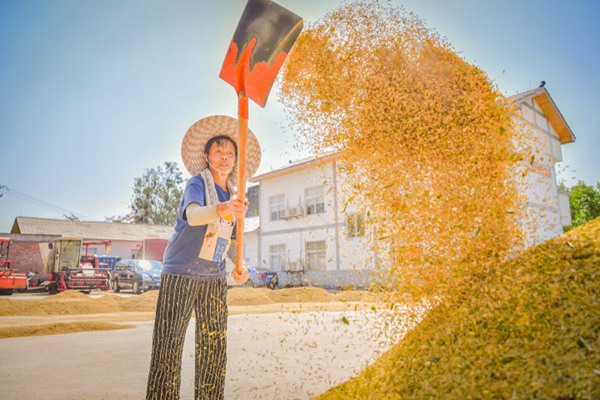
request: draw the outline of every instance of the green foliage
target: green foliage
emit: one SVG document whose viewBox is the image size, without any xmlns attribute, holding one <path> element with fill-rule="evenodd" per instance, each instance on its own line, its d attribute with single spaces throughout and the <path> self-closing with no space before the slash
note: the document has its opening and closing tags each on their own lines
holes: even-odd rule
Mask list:
<svg viewBox="0 0 600 400">
<path fill-rule="evenodd" d="M 157 168 L 146 169 L 142 177 L 136 178 L 134 180 L 133 194 L 130 205 L 132 222 L 157 225 L 170 225 L 174 224 L 176 220 L 177 210 L 183 191 L 181 185 L 183 181 L 182 174 L 176 162 L 165 162 L 164 167 L 158 166 Z"/>
<path fill-rule="evenodd" d="M 600 183 L 597 183 L 596 188 L 581 181 L 579 183 L 568 189 L 572 223 L 566 230 L 579 226 L 600 216 Z"/>
<path fill-rule="evenodd" d="M 357 377 L 325 393 L 319 399 L 545 399 L 600 399 L 600 269 L 600 217 L 590 222 L 526 252 L 516 259 L 470 277 L 461 288 L 462 295 L 444 300 L 395 347 Z"/>
</svg>

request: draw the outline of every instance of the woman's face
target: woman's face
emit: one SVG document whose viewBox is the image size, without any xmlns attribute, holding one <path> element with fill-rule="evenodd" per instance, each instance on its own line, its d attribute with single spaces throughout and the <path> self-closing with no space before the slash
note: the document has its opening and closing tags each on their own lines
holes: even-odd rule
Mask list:
<svg viewBox="0 0 600 400">
<path fill-rule="evenodd" d="M 236 161 L 235 149 L 232 143 L 228 140 L 221 140 L 222 144 L 215 142 L 210 147 L 208 154 L 208 160 L 212 167 L 219 170 L 220 172 L 229 174 L 232 171 Z"/>
</svg>

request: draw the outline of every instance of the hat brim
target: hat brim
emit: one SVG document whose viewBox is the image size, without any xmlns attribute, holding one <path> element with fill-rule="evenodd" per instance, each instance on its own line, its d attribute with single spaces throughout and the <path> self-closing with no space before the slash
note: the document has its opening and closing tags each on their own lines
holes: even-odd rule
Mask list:
<svg viewBox="0 0 600 400">
<path fill-rule="evenodd" d="M 205 117 L 198 121 L 191 126 L 186 133 L 183 140 L 181 150 L 181 154 L 184 165 L 190 174 L 197 175 L 202 171 L 209 167 L 204 152 L 206 144 L 211 138 L 218 136 L 228 136 L 238 144 L 238 120 L 232 117 L 221 115 Z M 258 169 L 261 161 L 261 151 L 259 143 L 252 131 L 248 128 L 247 132 L 246 161 L 246 172 L 248 177 L 252 177 Z M 233 176 L 237 176 L 237 171 L 233 171 Z"/>
</svg>

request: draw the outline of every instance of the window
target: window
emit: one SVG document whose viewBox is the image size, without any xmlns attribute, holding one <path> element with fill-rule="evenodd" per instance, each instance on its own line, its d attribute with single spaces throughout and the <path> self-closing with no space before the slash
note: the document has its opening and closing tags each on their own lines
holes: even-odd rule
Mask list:
<svg viewBox="0 0 600 400">
<path fill-rule="evenodd" d="M 121 261 L 120 261 L 115 265 L 114 270 L 115 271 L 120 271 L 124 270 L 127 266 L 128 265 L 127 262 Z"/>
<path fill-rule="evenodd" d="M 365 233 L 364 218 L 362 214 L 355 213 L 347 215 L 346 219 L 347 231 L 347 236 L 350 238 L 361 236 L 364 236 Z"/>
<path fill-rule="evenodd" d="M 271 221 L 279 220 L 284 218 L 285 208 L 285 194 L 274 196 L 269 198 L 270 218 Z"/>
<path fill-rule="evenodd" d="M 99 254 L 98 249 L 99 248 L 94 247 L 90 247 L 88 246 L 87 252 L 89 255 L 93 254 L 97 255 Z"/>
<path fill-rule="evenodd" d="M 311 242 L 306 242 L 306 268 L 309 270 L 324 270 L 326 267 L 326 241 L 313 241 Z"/>
<path fill-rule="evenodd" d="M 74 240 L 66 240 L 60 242 L 60 247 L 57 247 L 56 251 L 62 254 L 59 259 L 60 264 L 56 267 L 59 272 L 64 268 L 79 268 L 80 257 L 81 251 L 81 242 Z"/>
<path fill-rule="evenodd" d="M 306 214 L 308 215 L 312 214 L 323 213 L 325 209 L 325 203 L 324 190 L 323 186 L 317 186 L 309 188 L 305 189 L 306 209 Z"/>
<path fill-rule="evenodd" d="M 286 244 L 279 244 L 277 245 L 271 245 L 269 249 L 270 257 L 270 265 L 271 269 L 276 270 L 282 270 L 286 263 L 287 258 L 286 255 Z"/>
</svg>

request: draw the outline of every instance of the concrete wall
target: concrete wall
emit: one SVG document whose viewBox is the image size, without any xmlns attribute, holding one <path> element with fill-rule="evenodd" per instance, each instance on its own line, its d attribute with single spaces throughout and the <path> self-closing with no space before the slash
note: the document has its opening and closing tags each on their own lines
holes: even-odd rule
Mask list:
<svg viewBox="0 0 600 400">
<path fill-rule="evenodd" d="M 359 212 L 353 204 L 346 204 L 346 191 L 343 187 L 349 181 L 340 173 L 336 161 L 330 161 L 324 164 L 317 164 L 268 179 L 260 180 L 260 208 L 261 224 L 258 239 L 258 248 L 260 264 L 279 272 L 281 286 L 308 284 L 325 287 L 335 287 L 352 286 L 363 287 L 367 284 L 366 271 L 373 268 L 374 254 L 370 246 L 371 238 L 368 232 L 363 236 L 349 238 L 346 221 L 347 215 Z M 325 243 L 325 268 L 318 270 L 309 270 L 306 251 L 307 242 L 321 241 Z M 306 189 L 318 186 L 324 187 L 324 211 L 307 215 Z M 285 207 L 290 216 L 283 219 L 272 219 L 270 209 L 271 197 L 285 195 Z M 272 265 L 270 248 L 275 245 L 285 245 L 285 265 L 281 268 Z"/>
<path fill-rule="evenodd" d="M 36 274 L 31 283 L 36 286 L 39 279 L 44 280 L 46 275 L 45 266 L 45 258 L 42 253 L 47 253 L 48 249 L 48 243 L 52 242 L 57 237 L 50 235 L 31 235 L 9 234 L 2 234 L 2 237 L 9 237 L 12 241 L 9 252 L 9 260 L 12 260 L 12 266 L 17 272 L 26 273 L 32 272 Z"/>
<path fill-rule="evenodd" d="M 278 272 L 279 282 L 280 287 L 295 286 L 315 286 L 327 288 L 342 289 L 353 289 L 364 290 L 369 288 L 374 281 L 372 276 L 373 270 L 367 269 L 363 270 L 312 271 L 296 271 L 298 272 L 282 271 Z"/>
<path fill-rule="evenodd" d="M 334 260 L 332 258 L 335 253 L 335 246 L 334 235 L 335 231 L 334 198 L 332 191 L 325 191 L 325 207 L 324 212 L 316 214 L 306 215 L 305 189 L 322 185 L 333 180 L 331 164 L 324 166 L 316 167 L 285 175 L 272 179 L 261 181 L 260 198 L 260 212 L 261 220 L 259 253 L 261 264 L 275 270 L 282 270 L 270 264 L 270 247 L 274 245 L 286 245 L 286 261 L 287 267 L 298 268 L 305 262 L 305 245 L 307 241 L 325 240 L 326 244 L 326 251 L 327 269 L 336 269 Z M 272 220 L 270 211 L 271 197 L 284 194 L 285 198 L 285 206 L 287 210 L 297 209 L 301 210 L 300 216 L 276 220 Z"/>
<path fill-rule="evenodd" d="M 563 226 L 570 224 L 570 210 L 567 196 L 559 192 L 555 168 L 556 163 L 562 161 L 562 152 L 561 145 L 558 135 L 549 122 L 536 102 L 533 98 L 523 102 L 520 106 L 523 118 L 529 121 L 531 125 L 526 137 L 533 145 L 533 158 L 526 160 L 530 165 L 531 172 L 523 183 L 522 189 L 526 197 L 526 212 L 527 218 L 522 222 L 527 235 L 527 246 L 534 246 L 563 233 Z"/>
<path fill-rule="evenodd" d="M 247 266 L 256 266 L 260 265 L 258 257 L 258 245 L 259 247 L 258 235 L 259 235 L 258 230 L 251 232 L 246 232 L 244 235 L 244 261 Z"/>
<path fill-rule="evenodd" d="M 142 246 L 140 250 L 137 255 L 139 259 L 140 258 L 148 260 L 154 260 L 162 262 L 163 260 L 164 252 L 169 241 L 165 239 L 147 239 L 143 241 Z"/>
</svg>

